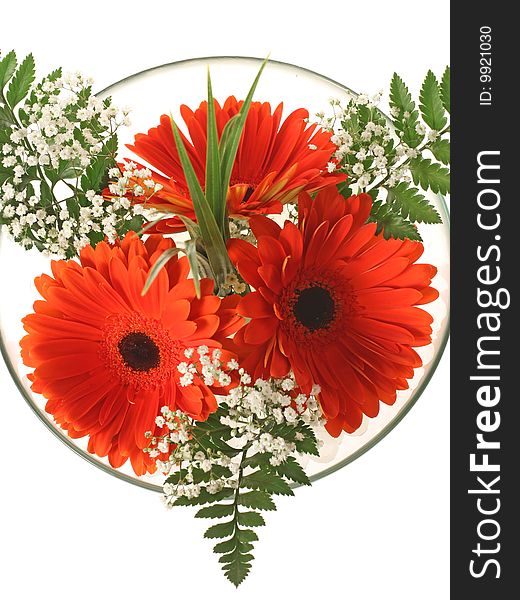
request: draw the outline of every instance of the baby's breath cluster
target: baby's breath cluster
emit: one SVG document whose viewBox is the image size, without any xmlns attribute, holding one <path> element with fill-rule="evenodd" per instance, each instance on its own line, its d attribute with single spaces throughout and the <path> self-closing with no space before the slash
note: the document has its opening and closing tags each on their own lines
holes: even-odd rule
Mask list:
<svg viewBox="0 0 520 600">
<path fill-rule="evenodd" d="M 237 487 L 245 459 L 263 455 L 271 467 L 279 466 L 292 456 L 304 451 L 306 437 L 313 435 L 310 427 L 321 422 L 321 412 L 315 397 L 319 392 L 317 386 L 309 397 L 299 392 L 292 374 L 284 379 L 259 379 L 254 382 L 235 359 L 223 364 L 220 350 L 209 351 L 208 347 L 203 346 L 185 351 L 187 360 L 178 365 L 182 385 L 190 385 L 195 376 L 202 378 L 207 385 L 230 386 L 233 380 L 237 384 L 221 397 L 218 410 L 204 423 L 195 423 L 180 413 L 164 407 L 155 423 L 165 432 L 160 436 L 148 435 L 151 444 L 144 450 L 157 459 L 157 468 L 169 476 L 164 488 L 164 503 L 171 507 L 178 497 L 191 498 L 198 497 L 202 491 L 211 494 Z M 161 460 L 158 456 L 166 456 L 167 460 Z"/>
<path fill-rule="evenodd" d="M 162 189 L 163 186 L 152 179 L 152 173 L 150 169 L 143 167 L 138 167 L 133 161 L 125 161 L 118 167 L 114 167 L 109 170 L 108 174 L 112 181 L 108 185 L 109 193 L 115 198 L 121 198 L 126 197 L 135 198 L 134 202 L 145 205 L 155 193 Z"/>
<path fill-rule="evenodd" d="M 406 170 L 399 167 L 401 160 L 410 151 L 417 155 L 416 151 L 405 147 L 393 132 L 389 124 L 378 108 L 382 92 L 371 97 L 367 94 L 348 94 L 344 104 L 337 99 L 330 99 L 332 114 L 327 116 L 322 112 L 317 115 L 321 126 L 333 132 L 331 140 L 337 147 L 335 155 L 341 168 L 349 174 L 349 183 L 355 193 L 363 191 L 376 181 L 380 181 L 387 176 L 396 182 L 408 177 Z"/>
<path fill-rule="evenodd" d="M 101 150 L 105 141 L 113 135 L 121 125 L 130 125 L 128 109 L 120 110 L 111 105 L 110 99 L 102 100 L 92 94 L 91 88 L 93 81 L 79 73 L 62 75 L 58 70 L 33 87 L 19 113 L 20 121 L 12 123 L 11 141 L 14 147 L 14 156 L 24 155 L 27 166 L 50 166 L 56 171 L 63 167 L 79 170 L 88 166 Z"/>
<path fill-rule="evenodd" d="M 109 167 L 114 166 L 117 149 L 117 131 L 121 126 L 129 124 L 128 109 L 120 110 L 113 106 L 110 99 L 101 100 L 92 93 L 92 81 L 78 73 L 63 75 L 59 69 L 37 83 L 30 85 L 34 77 L 34 62 L 30 56 L 23 61 L 8 88 L 0 90 L 0 223 L 7 234 L 27 249 L 34 247 L 45 253 L 68 258 L 78 253 L 84 245 L 99 241 L 105 237 L 111 240 L 131 229 L 137 229 L 143 223 L 139 213 L 128 199 L 119 197 L 115 203 L 102 195 Z M 11 60 L 13 72 L 17 62 L 13 52 L 4 58 L 4 68 Z"/>
<path fill-rule="evenodd" d="M 317 114 L 320 125 L 331 132 L 331 140 L 337 147 L 335 154 L 337 168 L 348 175 L 347 181 L 339 185 L 340 193 L 346 197 L 365 192 L 371 195 L 373 201 L 369 220 L 377 223 L 376 234 L 382 233 L 386 237 L 422 241 L 418 224 L 441 223 L 440 215 L 424 192 L 447 194 L 450 189 L 450 175 L 448 167 L 450 160 L 449 123 L 450 101 L 450 71 L 447 67 L 439 82 L 432 70 L 428 72 L 420 90 L 419 102 L 414 101 L 408 88 L 399 75 L 394 74 L 390 85 L 389 104 L 390 117 L 385 116 L 378 106 L 382 97 L 382 91 L 375 95 L 346 93 L 344 101 L 330 99 L 331 112 L 327 115 L 323 112 Z"/>
<path fill-rule="evenodd" d="M 410 161 L 421 156 L 424 151 L 431 150 L 432 146 L 446 131 L 435 130 L 418 121 L 412 123 L 412 136 L 406 127 L 400 127 L 385 117 L 378 107 L 382 97 L 382 91 L 374 95 L 347 93 L 347 100 L 329 99 L 333 115 L 317 114 L 321 126 L 333 132 L 331 140 L 338 147 L 335 156 L 339 162 L 338 167 L 349 174 L 349 185 L 355 194 L 384 184 L 388 188 L 393 188 L 401 182 L 412 183 Z M 410 112 L 391 104 L 390 113 L 397 123 L 407 123 L 413 116 Z"/>
<path fill-rule="evenodd" d="M 319 392 L 319 387 L 315 386 L 310 397 L 297 392 L 294 377 L 291 375 L 284 379 L 257 379 L 253 384 L 250 376 L 241 369 L 239 371 L 241 384 L 230 390 L 226 399 L 227 414 L 220 418 L 220 422 L 230 428 L 232 437 L 244 444 L 252 442 L 251 451 L 272 452 L 271 464 L 279 464 L 291 453 L 295 451 L 295 446 L 287 443 L 281 437 L 277 438 L 268 433 L 276 425 L 297 425 L 301 422 L 307 425 L 314 425 L 320 423 L 321 413 L 315 397 Z"/>
</svg>

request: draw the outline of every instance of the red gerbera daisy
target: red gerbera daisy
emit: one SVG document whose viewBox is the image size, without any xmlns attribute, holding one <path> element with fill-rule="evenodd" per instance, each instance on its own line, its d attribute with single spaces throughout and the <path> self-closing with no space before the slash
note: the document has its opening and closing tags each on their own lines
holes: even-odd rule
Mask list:
<svg viewBox="0 0 520 600">
<path fill-rule="evenodd" d="M 346 179 L 346 175 L 338 172 L 329 173 L 327 168 L 337 147 L 330 141 L 331 133 L 318 128 L 316 124 L 307 125 L 308 111 L 302 108 L 293 112 L 281 123 L 283 104 L 279 105 L 272 114 L 270 103 L 253 102 L 250 107 L 232 172 L 227 202 L 229 216 L 244 218 L 259 214 L 280 213 L 283 204 L 294 200 L 302 190 L 316 191 L 329 184 L 338 183 Z M 127 146 L 164 175 L 154 174 L 154 179 L 165 187 L 152 198 L 151 205 L 163 211 L 176 213 L 195 218 L 188 188 L 173 136 L 170 116 L 163 115 L 158 126 L 149 130 L 147 134 L 137 134 L 133 145 Z M 181 106 L 181 115 L 187 126 L 191 140 L 183 139 L 200 184 L 205 185 L 207 110 L 207 102 L 202 102 L 197 110 L 193 111 L 185 105 Z M 243 102 L 232 96 L 227 99 L 222 107 L 215 100 L 216 120 L 219 139 L 227 122 L 240 111 Z M 172 229 L 178 229 L 179 219 L 169 219 L 168 223 Z"/>
<path fill-rule="evenodd" d="M 73 439 L 89 435 L 88 450 L 100 456 L 107 456 L 112 466 L 119 467 L 129 459 L 137 475 L 155 471 L 154 461 L 142 450 L 149 444 L 144 432 L 158 433 L 154 419 L 163 406 L 181 410 L 197 420 L 203 420 L 218 407 L 213 392 L 196 375 L 192 385 L 182 386 L 177 365 L 185 360 L 184 349 L 206 345 L 210 348 L 220 348 L 242 323 L 236 312 L 236 298 L 221 299 L 213 295 L 213 281 L 201 281 L 201 299 L 196 298 L 193 280 L 187 278 L 189 267 L 186 257 L 172 259 L 161 269 L 146 295 L 141 295 L 149 270 L 164 250 L 173 246 L 173 242 L 160 236 L 150 236 L 144 244 L 134 232 L 115 245 L 100 242 L 95 249 L 87 245 L 81 252 L 80 261 L 52 261 L 53 277 L 44 274 L 34 281 L 44 300 L 35 301 L 34 312 L 22 319 L 27 334 L 21 341 L 23 362 L 34 370 L 30 376 L 33 390 L 47 397 L 46 409 Z M 223 361 L 234 355 L 223 349 Z"/>
<path fill-rule="evenodd" d="M 299 227 L 287 221 L 282 229 L 273 221 L 265 217 L 251 218 L 251 226 L 258 243 L 257 247 L 244 241 L 234 239 L 229 242 L 230 254 L 240 273 L 255 290 L 240 300 L 237 312 L 251 320 L 235 337 L 234 341 L 245 355 L 242 365 L 256 377 L 284 377 L 291 368 L 304 393 L 310 393 L 313 383 L 321 387 L 319 398 L 329 431 L 335 437 L 343 430 L 351 433 L 360 426 L 364 414 L 372 418 L 378 414 L 380 401 L 391 404 L 396 400 L 396 390 L 408 388 L 407 380 L 422 361 L 412 347 L 429 344 L 431 340 L 431 315 L 416 306 L 437 298 L 437 291 L 429 286 L 437 268 L 426 264 L 414 264 L 424 251 L 421 243 L 374 236 L 376 224 L 365 224 L 372 205 L 370 196 L 363 194 L 345 200 L 333 186 L 318 193 L 314 201 L 306 193 L 299 197 Z"/>
</svg>

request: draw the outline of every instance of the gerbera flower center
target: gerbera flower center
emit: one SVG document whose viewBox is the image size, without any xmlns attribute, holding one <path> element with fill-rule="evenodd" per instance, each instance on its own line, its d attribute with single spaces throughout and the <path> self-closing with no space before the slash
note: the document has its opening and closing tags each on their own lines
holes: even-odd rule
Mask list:
<svg viewBox="0 0 520 600">
<path fill-rule="evenodd" d="M 118 348 L 125 364 L 131 368 L 138 371 L 148 371 L 153 368 L 158 366 L 160 362 L 160 352 L 158 347 L 150 337 L 141 332 L 133 332 L 124 336 L 118 344 Z"/>
<path fill-rule="evenodd" d="M 296 291 L 297 298 L 293 306 L 293 313 L 297 320 L 301 324 L 311 331 L 325 328 L 334 320 L 335 312 L 335 304 L 331 294 L 327 289 L 317 286 Z"/>
<path fill-rule="evenodd" d="M 126 385 L 131 385 L 137 389 L 146 388 L 152 388 L 163 385 L 176 373 L 176 367 L 183 359 L 184 347 L 176 340 L 171 337 L 161 322 L 141 314 L 133 313 L 113 315 L 107 319 L 103 334 L 103 338 L 100 349 L 102 358 L 108 369 Z"/>
<path fill-rule="evenodd" d="M 310 269 L 302 271 L 280 295 L 279 312 L 281 319 L 281 326 L 288 337 L 298 344 L 326 345 L 334 341 L 338 335 L 342 335 L 347 326 L 351 314 L 357 310 L 357 302 L 349 281 L 345 279 L 339 271 Z"/>
</svg>

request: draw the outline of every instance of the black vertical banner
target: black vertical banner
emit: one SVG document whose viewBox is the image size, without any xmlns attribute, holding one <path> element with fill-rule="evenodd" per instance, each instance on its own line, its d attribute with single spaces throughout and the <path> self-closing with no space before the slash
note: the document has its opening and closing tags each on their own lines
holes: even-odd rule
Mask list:
<svg viewBox="0 0 520 600">
<path fill-rule="evenodd" d="M 520 431 L 518 417 L 520 369 L 520 347 L 517 297 L 513 290 L 514 281 L 520 277 L 519 261 L 520 169 L 518 165 L 519 148 L 514 148 L 520 128 L 518 87 L 518 42 L 520 34 L 510 11 L 511 5 L 496 0 L 452 4 L 451 38 L 452 44 L 452 286 L 451 496 L 451 566 L 452 598 L 497 600 L 520 597 L 518 539 L 520 463 Z M 512 189 L 515 176 L 518 184 Z"/>
</svg>

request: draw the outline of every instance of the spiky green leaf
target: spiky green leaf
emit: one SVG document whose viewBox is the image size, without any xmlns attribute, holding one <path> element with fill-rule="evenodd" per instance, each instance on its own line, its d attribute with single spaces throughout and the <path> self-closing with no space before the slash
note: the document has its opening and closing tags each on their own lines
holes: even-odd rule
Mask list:
<svg viewBox="0 0 520 600">
<path fill-rule="evenodd" d="M 263 62 L 245 99 L 235 122 L 228 128 L 230 130 L 226 134 L 225 144 L 221 144 L 221 154 L 222 194 L 226 198 L 231 176 L 231 174 L 239 144 L 241 135 L 245 124 L 252 99 L 262 73 L 268 61 L 268 57 Z"/>
<path fill-rule="evenodd" d="M 219 144 L 219 150 L 221 157 L 228 152 L 227 146 L 230 142 L 233 133 L 235 128 L 239 126 L 240 114 L 235 114 L 237 115 L 233 115 L 225 125 L 222 132 Z"/>
<path fill-rule="evenodd" d="M 53 71 L 45 78 L 47 81 L 54 82 L 61 78 L 62 74 L 62 68 L 60 67 Z"/>
<path fill-rule="evenodd" d="M 214 525 L 208 528 L 203 537 L 211 539 L 218 538 L 224 538 L 230 536 L 234 533 L 235 527 L 235 522 L 232 518 L 232 520 Z"/>
<path fill-rule="evenodd" d="M 228 540 L 223 541 L 218 543 L 214 546 L 213 551 L 218 554 L 225 554 L 230 552 L 234 550 L 237 546 L 237 541 L 235 537 L 233 537 Z"/>
<path fill-rule="evenodd" d="M 248 529 L 237 529 L 237 536 L 240 542 L 251 542 L 258 541 L 258 537 L 256 533 L 252 530 Z"/>
<path fill-rule="evenodd" d="M 387 203 L 392 205 L 392 210 L 397 210 L 403 218 L 412 222 L 433 223 L 442 223 L 439 213 L 417 189 L 409 186 L 406 182 L 401 182 L 396 186 L 388 190 Z"/>
<path fill-rule="evenodd" d="M 262 516 L 258 513 L 254 511 L 249 511 L 245 512 L 238 512 L 238 523 L 243 526 L 250 527 L 257 527 L 265 525 L 265 521 Z"/>
<path fill-rule="evenodd" d="M 184 173 L 193 203 L 197 220 L 206 249 L 208 255 L 208 259 L 212 269 L 215 282 L 219 286 L 223 284 L 228 274 L 233 273 L 233 268 L 230 262 L 222 234 L 200 185 L 180 134 L 178 127 L 172 117 L 171 121 L 175 141 Z"/>
<path fill-rule="evenodd" d="M 390 90 L 390 105 L 398 109 L 398 115 L 393 122 L 396 129 L 401 135 L 401 139 L 410 147 L 415 148 L 420 144 L 423 138 L 416 130 L 419 115 L 414 102 L 407 86 L 398 74 L 394 73 L 391 81 Z"/>
<path fill-rule="evenodd" d="M 451 75 L 449 66 L 447 66 L 443 74 L 441 81 L 440 88 L 440 92 L 442 103 L 446 111 L 450 114 L 450 81 Z"/>
<path fill-rule="evenodd" d="M 294 457 L 290 457 L 282 463 L 275 468 L 277 474 L 281 475 L 287 479 L 305 485 L 311 485 L 310 480 L 302 467 Z"/>
<path fill-rule="evenodd" d="M 397 212 L 393 211 L 390 205 L 378 201 L 373 204 L 371 213 L 368 221 L 377 223 L 376 234 L 383 232 L 385 239 L 395 238 L 398 239 L 410 239 L 416 241 L 421 241 L 421 237 L 415 226 L 409 221 L 405 219 Z"/>
<path fill-rule="evenodd" d="M 286 481 L 272 473 L 268 473 L 260 470 L 245 476 L 242 480 L 242 486 L 248 489 L 256 489 L 273 494 L 293 496 L 294 493 Z"/>
<path fill-rule="evenodd" d="M 295 445 L 298 452 L 305 454 L 309 454 L 314 456 L 318 456 L 319 452 L 317 440 L 314 431 L 310 427 L 306 426 L 300 426 L 300 433 L 304 436 L 303 440 L 294 440 Z"/>
<path fill-rule="evenodd" d="M 277 509 L 269 493 L 259 490 L 253 490 L 253 491 L 242 493 L 238 496 L 238 504 L 250 508 L 267 511 L 272 511 Z"/>
<path fill-rule="evenodd" d="M 236 561 L 243 563 L 250 563 L 255 557 L 251 554 L 246 553 L 244 554 L 240 553 L 238 546 L 230 553 L 226 555 L 221 556 L 218 563 L 233 563 Z"/>
<path fill-rule="evenodd" d="M 15 52 L 12 50 L 3 57 L 0 61 L 0 93 L 9 81 L 13 75 L 16 69 L 17 65 L 17 60 Z"/>
<path fill-rule="evenodd" d="M 177 498 L 174 503 L 175 506 L 194 506 L 206 504 L 211 504 L 230 497 L 234 494 L 232 488 L 224 488 L 219 492 L 212 494 L 203 489 L 201 490 L 199 495 L 192 498 L 188 498 L 184 496 Z"/>
<path fill-rule="evenodd" d="M 409 165 L 413 180 L 415 184 L 420 186 L 424 190 L 430 189 L 436 193 L 446 194 L 450 192 L 450 175 L 449 170 L 445 167 L 428 159 L 417 158 L 411 161 Z"/>
<path fill-rule="evenodd" d="M 439 84 L 433 72 L 429 70 L 423 83 L 420 93 L 420 108 L 423 120 L 432 130 L 439 131 L 443 129 L 447 123 L 445 112 L 441 97 Z"/>
<path fill-rule="evenodd" d="M 450 165 L 450 142 L 446 139 L 439 139 L 431 144 L 430 149 L 432 153 L 438 161 L 446 165 Z"/>
<path fill-rule="evenodd" d="M 115 135 L 106 141 L 98 155 L 96 155 L 86 169 L 81 179 L 81 189 L 85 192 L 90 190 L 98 192 L 108 183 L 108 170 L 115 165 L 113 157 L 117 150 L 117 139 Z"/>
<path fill-rule="evenodd" d="M 196 513 L 195 518 L 220 518 L 233 515 L 235 509 L 233 504 L 221 504 L 215 504 L 201 509 Z"/>
<path fill-rule="evenodd" d="M 6 96 L 6 100 L 10 107 L 14 109 L 16 105 L 22 101 L 26 96 L 35 77 L 35 65 L 33 56 L 30 53 L 22 62 L 11 80 Z"/>
<path fill-rule="evenodd" d="M 401 111 L 412 113 L 415 109 L 415 103 L 413 102 L 412 97 L 407 87 L 401 77 L 396 73 L 394 73 L 390 85 L 390 103 Z"/>
<path fill-rule="evenodd" d="M 235 561 L 225 566 L 224 571 L 225 575 L 231 583 L 238 587 L 248 575 L 251 568 L 251 564 L 247 562 Z"/>
<path fill-rule="evenodd" d="M 13 119 L 8 107 L 0 107 L 0 128 L 7 128 L 13 125 Z"/>
</svg>

